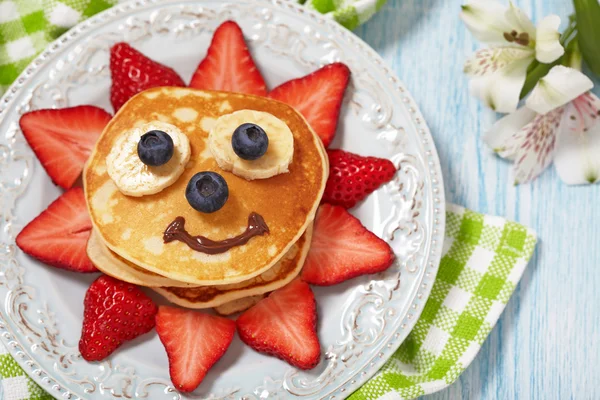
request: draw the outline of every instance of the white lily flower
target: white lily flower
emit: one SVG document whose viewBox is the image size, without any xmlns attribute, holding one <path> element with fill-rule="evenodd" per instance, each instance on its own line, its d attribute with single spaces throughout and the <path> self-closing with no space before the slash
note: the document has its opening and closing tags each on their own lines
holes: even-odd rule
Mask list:
<svg viewBox="0 0 600 400">
<path fill-rule="evenodd" d="M 554 161 L 559 176 L 566 184 L 581 184 L 597 182 L 600 178 L 600 131 L 600 99 L 589 91 L 593 85 L 583 82 L 582 73 L 576 70 L 565 71 L 566 67 L 556 66 L 549 72 L 550 79 L 545 83 L 538 84 L 534 89 L 526 106 L 499 120 L 484 137 L 485 142 L 501 157 L 514 161 L 514 170 L 515 184 L 525 183 L 534 179 Z M 575 83 L 571 89 L 568 81 L 557 81 L 556 77 L 571 78 Z M 534 105 L 535 111 L 529 108 L 529 104 Z"/>
<path fill-rule="evenodd" d="M 526 101 L 526 106 L 530 109 L 540 114 L 544 114 L 565 104 L 573 100 L 593 88 L 594 84 L 588 77 L 581 72 L 575 69 L 562 66 L 554 66 L 548 74 L 539 80 L 534 89 Z"/>
<path fill-rule="evenodd" d="M 493 47 L 477 51 L 465 64 L 465 73 L 471 76 L 470 90 L 473 95 L 479 98 L 495 111 L 507 113 L 516 111 L 521 91 L 527 75 L 527 68 L 535 58 L 542 63 L 552 63 L 564 54 L 564 49 L 559 40 L 560 36 L 558 29 L 561 19 L 554 14 L 543 19 L 536 28 L 524 12 L 511 2 L 508 8 L 489 0 L 470 0 L 462 9 L 460 17 L 476 38 Z"/>
</svg>

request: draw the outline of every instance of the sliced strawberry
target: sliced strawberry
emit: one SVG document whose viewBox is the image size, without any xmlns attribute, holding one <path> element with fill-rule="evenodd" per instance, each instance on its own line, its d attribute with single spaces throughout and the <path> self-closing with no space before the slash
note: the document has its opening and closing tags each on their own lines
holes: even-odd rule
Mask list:
<svg viewBox="0 0 600 400">
<path fill-rule="evenodd" d="M 171 68 L 150 59 L 123 41 L 112 46 L 110 50 L 110 67 L 112 82 L 110 93 L 110 98 L 115 112 L 132 97 L 136 94 L 147 89 L 164 86 L 185 86 L 185 84 L 180 76 Z"/>
<path fill-rule="evenodd" d="M 20 126 L 26 139 L 54 183 L 65 189 L 70 188 L 78 178 L 98 138 L 111 118 L 111 115 L 102 109 L 94 106 L 85 105 L 60 109 L 46 109 L 34 111 L 24 114 L 20 120 Z"/>
<path fill-rule="evenodd" d="M 331 143 L 335 134 L 344 93 L 350 79 L 350 70 L 345 64 L 335 63 L 326 66 L 306 76 L 285 82 L 271 91 L 269 97 L 286 103 L 297 109 L 307 120 L 312 128 L 319 136 L 326 147 Z"/>
<path fill-rule="evenodd" d="M 266 85 L 262 76 L 254 62 L 246 44 L 241 28 L 234 21 L 226 21 L 216 29 L 206 56 L 199 65 L 193 76 L 189 86 L 198 89 L 227 91 L 265 96 L 267 92 Z"/>
<path fill-rule="evenodd" d="M 161 306 L 156 317 L 156 330 L 167 352 L 171 379 L 177 390 L 184 392 L 190 392 L 197 388 L 204 378 L 209 369 L 223 356 L 232 341 L 235 331 L 235 323 L 231 320 L 194 311 L 165 306 Z"/>
<path fill-rule="evenodd" d="M 242 340 L 256 351 L 273 355 L 284 360 L 292 365 L 302 369 L 311 369 L 318 364 L 321 352 L 316 330 L 317 315 L 315 298 L 311 289 L 306 283 L 300 280 L 295 280 L 286 286 L 273 292 L 267 297 L 241 315 L 236 322 L 239 335 Z"/>
<path fill-rule="evenodd" d="M 125 342 L 134 339 L 139 336 L 150 331 L 155 325 L 155 318 L 157 307 L 148 296 L 143 293 L 138 287 L 129 283 L 123 282 L 106 275 L 102 275 L 92 283 L 87 292 L 84 301 L 84 315 L 82 332 L 79 344 L 79 350 L 85 360 L 90 361 L 99 361 L 104 359 Z"/>
<path fill-rule="evenodd" d="M 302 279 L 311 284 L 325 286 L 333 285 L 361 275 L 375 273 L 383 271 L 390 267 L 394 260 L 394 253 L 389 245 L 364 227 L 361 222 L 342 207 L 324 204 L 319 207 L 315 220 L 311 246 L 302 271 Z"/>
<path fill-rule="evenodd" d="M 87 255 L 86 248 L 92 227 L 82 188 L 72 188 L 56 200 L 44 211 L 24 228 L 16 238 L 16 243 L 23 252 L 51 266 L 77 272 L 98 272 Z"/>
<path fill-rule="evenodd" d="M 391 180 L 396 172 L 396 168 L 390 160 L 373 157 L 365 157 L 341 150 L 327 150 L 330 166 L 330 172 L 322 200 L 322 202 L 342 206 L 345 208 L 351 208 L 361 201 L 383 184 Z"/>
</svg>

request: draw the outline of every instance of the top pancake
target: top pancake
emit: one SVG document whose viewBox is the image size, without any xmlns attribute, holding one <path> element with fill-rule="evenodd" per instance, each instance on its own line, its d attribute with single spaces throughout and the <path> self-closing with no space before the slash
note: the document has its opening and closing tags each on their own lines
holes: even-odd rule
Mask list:
<svg viewBox="0 0 600 400">
<path fill-rule="evenodd" d="M 299 238 L 313 219 L 324 189 L 328 172 L 326 155 L 320 140 L 301 115 L 290 106 L 270 99 L 248 95 L 177 88 L 154 88 L 137 95 L 124 105 L 106 127 L 95 147 L 83 175 L 87 203 L 93 224 L 102 241 L 115 253 L 138 266 L 176 280 L 201 285 L 231 284 L 257 276 L 275 264 Z M 294 137 L 294 156 L 288 172 L 268 179 L 248 181 L 220 169 L 208 148 L 207 139 L 211 127 L 219 116 L 243 109 L 251 109 L 270 113 L 282 120 L 290 127 Z M 156 120 L 172 123 L 187 135 L 191 146 L 191 159 L 182 175 L 175 183 L 156 194 L 139 197 L 126 196 L 119 191 L 107 173 L 105 160 L 118 136 L 129 129 Z M 163 232 L 178 215 L 185 218 L 187 231 L 192 235 L 202 235 L 216 241 L 236 236 L 245 230 L 250 212 L 261 214 L 271 233 L 251 238 L 247 244 L 235 247 L 222 254 L 211 255 L 196 251 L 179 241 L 164 244 Z M 192 209 L 185 197 L 185 189 L 191 177 L 200 171 L 215 171 L 223 176 L 229 186 L 229 199 L 222 209 L 212 214 L 205 214 Z"/>
</svg>

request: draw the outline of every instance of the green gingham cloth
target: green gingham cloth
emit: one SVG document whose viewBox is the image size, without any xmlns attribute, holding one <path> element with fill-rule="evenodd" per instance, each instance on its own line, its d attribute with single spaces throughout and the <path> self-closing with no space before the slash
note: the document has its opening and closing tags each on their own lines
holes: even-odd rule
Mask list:
<svg viewBox="0 0 600 400">
<path fill-rule="evenodd" d="M 536 241 L 535 233 L 519 224 L 477 213 L 449 204 L 444 251 L 436 281 L 420 318 L 413 330 L 397 352 L 371 380 L 350 397 L 354 400 L 372 399 L 389 400 L 413 398 L 440 390 L 454 382 L 474 358 L 505 307 L 521 276 L 532 254 Z M 7 89 L 29 62 L 52 41 L 78 22 L 116 4 L 116 0 L 0 0 L 0 93 Z M 53 398 L 35 385 L 0 344 L 0 400 L 49 400 Z M 307 6 L 325 14 L 349 28 L 353 28 L 366 21 L 384 4 L 386 0 L 299 0 Z"/>
</svg>

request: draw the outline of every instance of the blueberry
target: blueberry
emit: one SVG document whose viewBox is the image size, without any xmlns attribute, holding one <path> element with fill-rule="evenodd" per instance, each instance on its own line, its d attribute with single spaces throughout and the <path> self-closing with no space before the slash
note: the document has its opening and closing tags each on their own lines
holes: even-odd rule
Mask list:
<svg viewBox="0 0 600 400">
<path fill-rule="evenodd" d="M 188 183 L 185 194 L 187 200 L 192 207 L 198 211 L 205 213 L 212 213 L 222 208 L 227 201 L 229 193 L 228 186 L 225 180 L 222 176 L 214 172 L 206 171 L 195 174 Z"/>
<path fill-rule="evenodd" d="M 174 152 L 174 146 L 172 138 L 165 132 L 158 130 L 153 130 L 142 135 L 138 143 L 137 150 L 140 160 L 145 164 L 151 166 L 158 166 L 166 164 L 172 157 Z"/>
<path fill-rule="evenodd" d="M 250 123 L 245 123 L 236 128 L 232 137 L 232 146 L 235 153 L 241 158 L 247 160 L 255 160 L 261 157 L 266 153 L 268 146 L 268 137 L 264 130 L 258 125 Z"/>
</svg>

